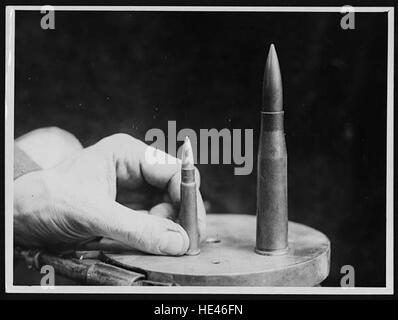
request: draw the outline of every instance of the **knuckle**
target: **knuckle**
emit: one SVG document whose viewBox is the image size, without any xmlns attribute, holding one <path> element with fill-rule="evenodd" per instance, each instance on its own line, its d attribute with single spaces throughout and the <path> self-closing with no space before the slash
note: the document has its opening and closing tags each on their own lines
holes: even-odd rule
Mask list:
<svg viewBox="0 0 398 320">
<path fill-rule="evenodd" d="M 101 148 L 105 148 L 107 150 L 121 150 L 126 148 L 133 147 L 137 144 L 137 139 L 127 134 L 123 133 L 118 133 L 104 138 L 97 143 Z"/>
<path fill-rule="evenodd" d="M 135 139 L 131 136 L 127 134 L 123 133 L 118 133 L 105 138 L 108 142 L 115 143 L 119 145 L 123 145 L 132 143 Z"/>
</svg>

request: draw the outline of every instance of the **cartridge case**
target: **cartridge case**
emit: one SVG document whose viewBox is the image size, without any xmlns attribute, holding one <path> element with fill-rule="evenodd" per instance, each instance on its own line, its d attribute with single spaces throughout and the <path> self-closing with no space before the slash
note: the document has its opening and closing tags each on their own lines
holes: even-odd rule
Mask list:
<svg viewBox="0 0 398 320">
<path fill-rule="evenodd" d="M 200 253 L 199 240 L 198 216 L 197 213 L 197 186 L 195 180 L 195 169 L 181 169 L 181 201 L 179 219 L 180 217 L 180 223 L 187 233 L 189 238 L 189 248 L 185 255 L 196 255 Z"/>
<path fill-rule="evenodd" d="M 261 112 L 261 128 L 258 153 L 257 184 L 257 216 L 256 247 L 255 251 L 260 254 L 273 255 L 283 254 L 287 252 L 288 248 L 288 209 L 287 186 L 287 154 L 284 130 L 284 111 L 278 111 L 276 112 Z"/>
</svg>

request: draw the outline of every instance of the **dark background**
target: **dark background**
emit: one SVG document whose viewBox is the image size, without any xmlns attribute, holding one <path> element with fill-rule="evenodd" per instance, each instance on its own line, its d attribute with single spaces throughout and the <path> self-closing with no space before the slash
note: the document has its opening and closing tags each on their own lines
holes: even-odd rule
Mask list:
<svg viewBox="0 0 398 320">
<path fill-rule="evenodd" d="M 323 285 L 340 286 L 340 267 L 348 264 L 355 267 L 357 286 L 385 286 L 386 118 L 387 14 L 355 14 L 355 30 L 341 30 L 339 13 L 201 13 L 55 12 L 55 30 L 41 30 L 39 12 L 16 12 L 15 137 L 39 127 L 56 126 L 73 132 L 85 147 L 112 133 L 125 132 L 142 139 L 149 128 L 163 128 L 167 133 L 167 120 L 177 120 L 177 129 L 191 128 L 197 131 L 201 128 L 254 129 L 256 150 L 258 141 L 261 84 L 266 56 L 270 43 L 275 43 L 283 75 L 286 120 L 285 124 L 289 161 L 289 219 L 320 229 L 330 238 L 332 246 L 330 275 Z M 234 176 L 233 165 L 198 165 L 202 175 L 202 192 L 212 212 L 255 213 L 256 171 L 248 176 Z"/>
</svg>

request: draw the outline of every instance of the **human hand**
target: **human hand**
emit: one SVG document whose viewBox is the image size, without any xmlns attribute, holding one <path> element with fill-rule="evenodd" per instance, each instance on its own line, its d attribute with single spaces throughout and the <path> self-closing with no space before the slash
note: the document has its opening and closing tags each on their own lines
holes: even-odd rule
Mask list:
<svg viewBox="0 0 398 320">
<path fill-rule="evenodd" d="M 173 221 L 178 218 L 178 210 L 180 198 L 180 161 L 158 150 L 155 155 L 173 160 L 165 163 L 153 163 L 146 159 L 146 151 L 155 149 L 132 137 L 124 134 L 118 134 L 103 139 L 91 147 L 82 150 L 53 167 L 41 171 L 31 172 L 14 181 L 14 231 L 16 243 L 27 246 L 45 247 L 72 244 L 98 236 L 110 238 L 120 242 L 123 246 L 155 254 L 172 255 L 180 255 L 185 253 L 189 245 L 189 239 L 184 229 Z M 123 194 L 133 196 L 140 194 L 139 202 L 149 204 L 148 199 L 153 198 L 154 189 L 165 193 L 164 201 L 145 210 L 133 210 L 116 201 L 116 197 L 123 189 Z M 198 209 L 199 231 L 202 240 L 205 232 L 205 210 L 201 196 L 198 191 Z M 197 174 L 197 185 L 200 186 L 199 174 Z"/>
</svg>

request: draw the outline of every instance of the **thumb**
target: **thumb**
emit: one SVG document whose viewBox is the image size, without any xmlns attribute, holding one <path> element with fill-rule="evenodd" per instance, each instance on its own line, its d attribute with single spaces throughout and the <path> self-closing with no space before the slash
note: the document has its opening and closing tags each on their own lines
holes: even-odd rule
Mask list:
<svg viewBox="0 0 398 320">
<path fill-rule="evenodd" d="M 108 201 L 100 209 L 105 211 L 101 216 L 100 228 L 101 236 L 107 237 L 121 242 L 132 248 L 140 250 L 149 253 L 163 255 L 182 255 L 188 250 L 189 242 L 188 236 L 183 228 L 169 219 L 132 210 L 114 201 Z"/>
</svg>

